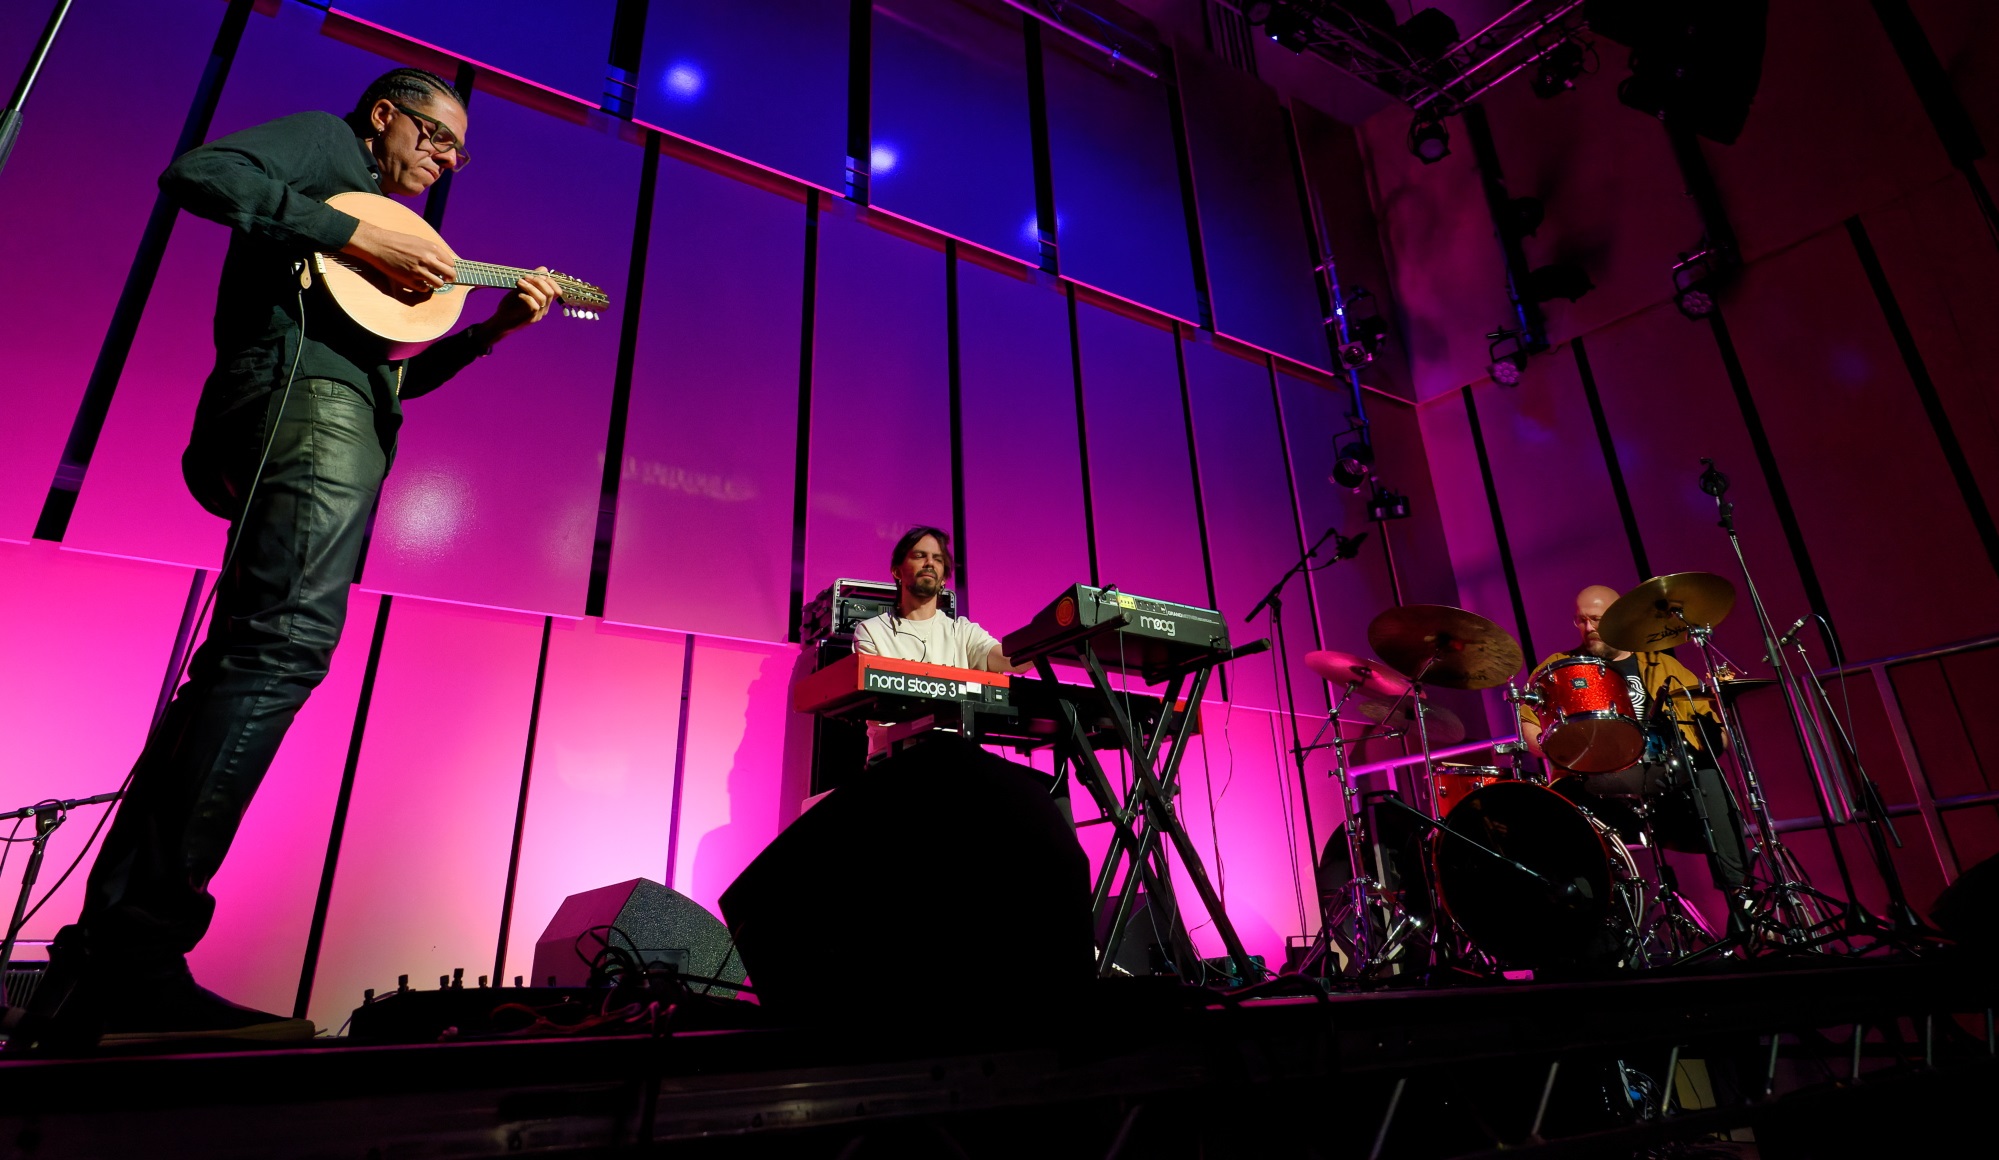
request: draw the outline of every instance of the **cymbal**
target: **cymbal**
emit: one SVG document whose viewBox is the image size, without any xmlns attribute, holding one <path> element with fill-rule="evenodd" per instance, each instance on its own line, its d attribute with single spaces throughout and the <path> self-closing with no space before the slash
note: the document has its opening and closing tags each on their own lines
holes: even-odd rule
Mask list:
<svg viewBox="0 0 1999 1160">
<path fill-rule="evenodd" d="M 1523 656 L 1518 642 L 1494 622 L 1463 609 L 1439 605 L 1403 605 L 1386 610 L 1369 623 L 1369 644 L 1396 672 L 1436 687 L 1474 690 L 1502 686 L 1523 667 Z"/>
<path fill-rule="evenodd" d="M 1360 703 L 1357 711 L 1360 716 L 1393 730 L 1401 731 L 1412 737 L 1418 735 L 1413 703 L 1390 704 L 1383 702 L 1369 701 Z M 1426 706 L 1423 714 L 1425 730 L 1432 745 L 1449 745 L 1465 739 L 1466 732 L 1463 722 L 1456 714 L 1440 706 Z"/>
<path fill-rule="evenodd" d="M 1382 662 L 1335 650 L 1315 650 L 1304 655 L 1304 662 L 1309 669 L 1329 682 L 1342 687 L 1358 683 L 1358 691 L 1367 695 L 1398 699 L 1410 689 L 1410 683 Z"/>
<path fill-rule="evenodd" d="M 1603 613 L 1596 630 L 1603 641 L 1617 649 L 1634 652 L 1658 652 L 1688 640 L 1688 626 L 1714 626 L 1730 613 L 1736 597 L 1734 585 L 1721 576 L 1704 572 L 1685 572 L 1655 577 L 1624 594 Z"/>
</svg>

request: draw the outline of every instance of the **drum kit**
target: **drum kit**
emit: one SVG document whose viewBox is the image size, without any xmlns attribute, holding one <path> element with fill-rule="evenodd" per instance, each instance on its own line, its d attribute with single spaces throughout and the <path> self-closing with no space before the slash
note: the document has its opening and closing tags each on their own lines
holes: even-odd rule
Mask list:
<svg viewBox="0 0 1999 1160">
<path fill-rule="evenodd" d="M 1366 981 L 1387 974 L 1645 966 L 1681 960 L 1722 937 L 1679 892 L 1661 848 L 1713 851 L 1716 829 L 1692 783 L 1692 752 L 1680 728 L 1698 708 L 1734 731 L 1729 692 L 1733 671 L 1710 654 L 1710 634 L 1734 606 L 1734 585 L 1711 573 L 1687 572 L 1650 579 L 1613 602 L 1599 621 L 1598 637 L 1619 652 L 1652 653 L 1690 642 L 1700 649 L 1709 675 L 1694 688 L 1674 690 L 1641 719 L 1626 678 L 1609 659 L 1587 654 L 1560 657 L 1514 685 L 1525 661 L 1518 641 L 1488 618 L 1448 605 L 1405 605 L 1388 609 L 1370 622 L 1367 640 L 1377 659 L 1331 650 L 1310 652 L 1303 661 L 1334 690 L 1332 712 L 1318 736 L 1298 750 L 1331 749 L 1348 821 L 1328 844 L 1318 874 L 1325 921 L 1302 970 Z M 1496 746 L 1502 766 L 1450 765 L 1432 755 L 1466 736 L 1462 720 L 1430 699 L 1431 690 L 1501 690 L 1526 721 L 1539 722 L 1538 748 L 1554 766 L 1553 779 L 1522 742 Z M 1349 751 L 1365 740 L 1406 737 L 1421 762 L 1399 791 L 1362 793 Z M 1656 808 L 1666 799 L 1693 800 L 1699 835 L 1662 838 Z M 1773 834 L 1752 774 L 1747 775 L 1764 834 Z M 1651 866 L 1642 869 L 1633 849 L 1650 852 Z M 1357 737 L 1343 731 L 1354 723 L 1367 726 Z"/>
</svg>

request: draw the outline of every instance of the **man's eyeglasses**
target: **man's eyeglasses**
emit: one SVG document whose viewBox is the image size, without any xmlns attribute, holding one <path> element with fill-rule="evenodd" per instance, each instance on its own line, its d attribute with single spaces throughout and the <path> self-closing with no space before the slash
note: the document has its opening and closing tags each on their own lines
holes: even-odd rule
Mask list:
<svg viewBox="0 0 1999 1160">
<path fill-rule="evenodd" d="M 397 103 L 395 108 L 409 117 L 417 124 L 422 140 L 433 155 L 452 154 L 452 169 L 463 171 L 469 160 L 463 145 L 456 137 L 452 130 L 436 118 Z"/>
</svg>

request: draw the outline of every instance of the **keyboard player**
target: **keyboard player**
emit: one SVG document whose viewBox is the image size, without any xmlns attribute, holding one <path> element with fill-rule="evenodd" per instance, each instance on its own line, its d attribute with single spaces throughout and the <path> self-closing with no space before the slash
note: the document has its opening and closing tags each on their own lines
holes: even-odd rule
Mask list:
<svg viewBox="0 0 1999 1160">
<path fill-rule="evenodd" d="M 1002 652 L 999 641 L 974 622 L 944 614 L 937 604 L 953 568 L 949 534 L 931 526 L 912 527 L 894 546 L 890 572 L 898 587 L 896 608 L 855 625 L 854 651 L 930 664 L 998 672 L 1026 672 L 1026 666 L 1014 666 Z"/>
</svg>

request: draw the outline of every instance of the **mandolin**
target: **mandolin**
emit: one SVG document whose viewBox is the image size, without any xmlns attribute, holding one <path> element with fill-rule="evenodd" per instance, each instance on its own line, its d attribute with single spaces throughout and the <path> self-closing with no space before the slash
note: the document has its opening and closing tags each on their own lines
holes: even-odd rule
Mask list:
<svg viewBox="0 0 1999 1160">
<path fill-rule="evenodd" d="M 327 295 L 353 322 L 386 341 L 392 358 L 405 358 L 451 331 L 457 325 L 470 289 L 481 287 L 512 289 L 520 278 L 537 272 L 531 269 L 457 260 L 453 281 L 433 291 L 413 291 L 394 287 L 379 270 L 361 261 L 339 253 L 315 252 L 310 266 Z M 442 241 L 440 235 L 417 213 L 386 196 L 352 191 L 328 198 L 327 205 L 378 227 Z M 545 274 L 557 283 L 564 315 L 595 320 L 610 304 L 603 289 L 560 273 Z"/>
</svg>

